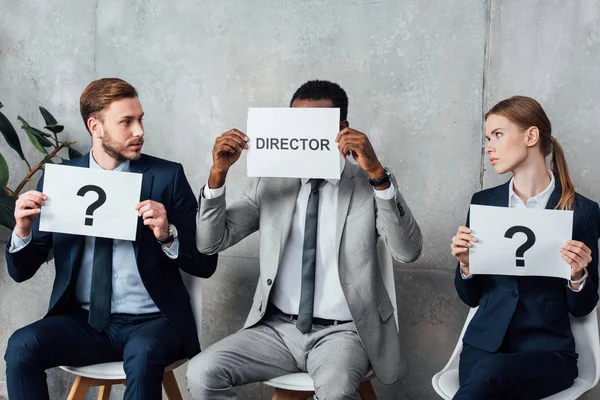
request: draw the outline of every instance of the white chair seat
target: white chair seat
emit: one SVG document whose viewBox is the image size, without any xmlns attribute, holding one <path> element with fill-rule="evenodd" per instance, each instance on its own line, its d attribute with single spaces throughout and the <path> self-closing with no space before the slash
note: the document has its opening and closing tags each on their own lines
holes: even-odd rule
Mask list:
<svg viewBox="0 0 600 400">
<path fill-rule="evenodd" d="M 298 391 L 314 391 L 314 383 L 311 377 L 306 373 L 293 373 L 262 382 L 265 384 L 272 387 L 289 390 Z"/>
<path fill-rule="evenodd" d="M 449 400 L 455 395 L 459 388 L 459 380 L 458 369 L 450 369 L 452 370 L 442 371 L 438 377 L 438 383 L 441 388 L 443 388 L 444 394 L 438 392 L 444 399 Z"/>
<path fill-rule="evenodd" d="M 126 375 L 123 368 L 123 362 L 119 361 L 117 362 L 113 362 L 89 365 L 78 367 L 64 366 L 60 366 L 61 369 L 76 375 L 94 379 L 100 379 L 119 380 L 126 379 Z M 173 370 L 186 363 L 187 359 L 183 359 L 169 365 L 165 370 L 165 372 Z"/>
<path fill-rule="evenodd" d="M 269 386 L 281 389 L 296 391 L 314 391 L 314 384 L 313 380 L 308 373 L 293 373 L 262 382 Z M 364 380 L 365 381 L 371 379 L 374 375 L 372 370 L 370 370 Z"/>
</svg>

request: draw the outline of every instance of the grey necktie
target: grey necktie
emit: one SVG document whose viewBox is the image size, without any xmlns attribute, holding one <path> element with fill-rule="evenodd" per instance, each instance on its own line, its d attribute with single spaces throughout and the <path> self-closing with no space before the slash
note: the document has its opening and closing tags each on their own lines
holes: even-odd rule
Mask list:
<svg viewBox="0 0 600 400">
<path fill-rule="evenodd" d="M 324 179 L 311 179 L 311 192 L 308 201 L 306 213 L 305 227 L 302 260 L 302 274 L 300 302 L 297 323 L 297 329 L 303 333 L 309 333 L 312 329 L 312 323 L 314 307 L 315 280 L 316 262 L 317 235 L 318 219 L 319 193 L 319 189 Z"/>
<path fill-rule="evenodd" d="M 111 312 L 112 276 L 112 270 L 113 240 L 111 239 L 97 237 L 95 241 L 91 283 L 89 313 L 88 322 L 93 328 L 100 332 L 104 330 L 110 318 Z"/>
</svg>

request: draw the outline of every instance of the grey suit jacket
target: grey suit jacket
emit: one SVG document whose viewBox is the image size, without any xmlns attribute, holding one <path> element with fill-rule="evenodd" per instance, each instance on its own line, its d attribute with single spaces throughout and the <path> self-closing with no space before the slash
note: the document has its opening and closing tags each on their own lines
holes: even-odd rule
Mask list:
<svg viewBox="0 0 600 400">
<path fill-rule="evenodd" d="M 377 240 L 381 235 L 393 257 L 400 262 L 411 262 L 419 257 L 422 246 L 422 235 L 413 215 L 398 190 L 395 199 L 384 200 L 377 197 L 368 183 L 368 175 L 356 165 L 346 162 L 340 183 L 338 202 L 336 237 L 338 261 L 339 275 L 343 291 L 359 335 L 376 376 L 385 384 L 393 383 L 403 375 L 405 363 L 401 356 L 398 331 L 393 316 L 393 303 L 397 299 L 390 299 L 385 288 L 377 257 Z M 196 243 L 199 251 L 208 254 L 214 254 L 224 250 L 260 229 L 260 275 L 252 306 L 243 329 L 253 326 L 263 318 L 289 233 L 301 179 L 271 178 L 251 179 L 242 199 L 226 208 L 225 194 L 213 199 L 200 198 L 200 206 L 198 214 Z"/>
</svg>

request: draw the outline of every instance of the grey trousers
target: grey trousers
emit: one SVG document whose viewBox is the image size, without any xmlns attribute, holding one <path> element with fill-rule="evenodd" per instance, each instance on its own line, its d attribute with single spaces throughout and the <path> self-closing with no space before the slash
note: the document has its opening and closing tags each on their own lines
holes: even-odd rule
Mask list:
<svg viewBox="0 0 600 400">
<path fill-rule="evenodd" d="M 187 376 L 188 389 L 195 400 L 214 400 L 237 399 L 233 387 L 255 382 L 264 381 L 290 373 L 307 372 L 314 379 L 316 394 L 319 400 L 348 400 L 357 398 L 359 385 L 369 371 L 369 360 L 358 336 L 353 322 L 331 326 L 314 325 L 311 332 L 303 335 L 296 327 L 295 322 L 287 320 L 284 316 L 275 313 L 265 317 L 261 322 L 253 327 L 240 331 L 212 345 L 193 358 L 188 365 Z"/>
</svg>

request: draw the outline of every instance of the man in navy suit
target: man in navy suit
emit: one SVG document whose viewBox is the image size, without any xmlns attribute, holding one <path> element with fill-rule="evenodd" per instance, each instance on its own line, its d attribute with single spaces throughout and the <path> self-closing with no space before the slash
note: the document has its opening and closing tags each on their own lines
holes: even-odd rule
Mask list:
<svg viewBox="0 0 600 400">
<path fill-rule="evenodd" d="M 92 137 L 92 150 L 86 156 L 65 163 L 72 166 L 137 173 L 142 174 L 141 202 L 136 205 L 139 216 L 135 242 L 56 233 L 40 232 L 38 214 L 47 197 L 42 191 L 42 180 L 36 190 L 24 193 L 17 199 L 15 211 L 16 225 L 6 251 L 9 275 L 19 283 L 32 277 L 53 251 L 56 274 L 48 312 L 44 318 L 16 331 L 9 340 L 6 355 L 8 393 L 11 400 L 49 399 L 45 370 L 60 365 L 76 366 L 123 360 L 127 379 L 125 399 L 161 399 L 161 384 L 165 367 L 179 359 L 191 358 L 200 351 L 194 319 L 188 295 L 179 270 L 201 277 L 210 277 L 216 269 L 217 257 L 200 254 L 195 247 L 195 219 L 197 203 L 180 164 L 141 154 L 144 132 L 142 120 L 143 113 L 136 89 L 124 80 L 110 78 L 93 81 L 82 93 L 80 103 L 82 117 Z"/>
</svg>

